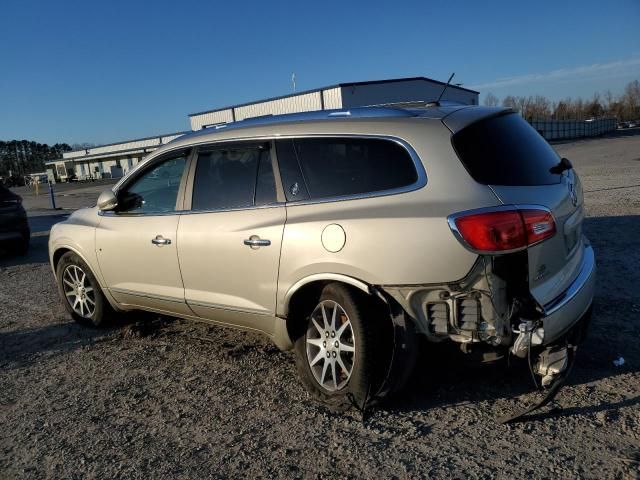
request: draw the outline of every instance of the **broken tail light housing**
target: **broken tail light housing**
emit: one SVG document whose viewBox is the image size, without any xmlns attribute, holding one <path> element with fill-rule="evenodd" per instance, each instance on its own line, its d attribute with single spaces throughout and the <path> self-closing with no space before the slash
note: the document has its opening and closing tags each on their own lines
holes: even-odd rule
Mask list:
<svg viewBox="0 0 640 480">
<path fill-rule="evenodd" d="M 552 237 L 556 232 L 556 225 L 552 214 L 547 208 L 540 206 L 507 206 L 462 212 L 448 217 L 448 222 L 455 236 L 468 248 L 477 253 L 507 253 L 524 249 Z"/>
</svg>

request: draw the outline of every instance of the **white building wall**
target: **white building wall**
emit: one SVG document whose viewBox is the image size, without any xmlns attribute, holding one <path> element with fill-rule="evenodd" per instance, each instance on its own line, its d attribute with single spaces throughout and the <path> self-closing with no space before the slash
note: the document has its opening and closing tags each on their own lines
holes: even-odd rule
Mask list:
<svg viewBox="0 0 640 480">
<path fill-rule="evenodd" d="M 93 147 L 86 150 L 80 150 L 63 153 L 63 158 L 70 159 L 81 158 L 88 155 L 106 154 L 123 151 L 154 147 L 158 147 L 169 142 L 174 139 L 179 137 L 184 134 L 182 133 L 166 135 L 151 138 L 129 141 L 102 146 Z"/>
<path fill-rule="evenodd" d="M 343 107 L 342 102 L 342 90 L 339 86 L 331 89 L 323 90 L 322 93 L 324 101 L 324 108 L 328 110 L 331 109 L 340 109 Z"/>
<path fill-rule="evenodd" d="M 320 96 L 320 92 L 313 92 L 304 94 L 252 104 L 235 108 L 235 112 L 236 122 L 240 120 L 268 115 L 274 115 L 321 110 L 322 106 Z"/>
<path fill-rule="evenodd" d="M 223 110 L 204 113 L 199 115 L 191 116 L 190 118 L 190 122 L 192 130 L 196 131 L 208 126 L 233 122 L 233 114 L 231 109 L 227 109 Z"/>
</svg>

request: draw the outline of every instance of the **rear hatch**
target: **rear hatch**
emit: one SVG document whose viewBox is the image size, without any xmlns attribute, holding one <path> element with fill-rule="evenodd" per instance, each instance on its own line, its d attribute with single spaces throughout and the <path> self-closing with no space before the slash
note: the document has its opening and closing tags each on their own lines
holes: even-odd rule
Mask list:
<svg viewBox="0 0 640 480">
<path fill-rule="evenodd" d="M 573 170 L 553 171 L 560 162 L 560 158 L 550 145 L 524 120 L 517 114 L 510 111 L 495 111 L 462 127 L 462 118 L 452 119 L 448 128 L 455 127 L 452 141 L 459 158 L 472 177 L 478 182 L 489 186 L 504 205 L 539 205 L 550 209 L 556 224 L 556 235 L 528 248 L 529 284 L 532 295 L 543 306 L 558 297 L 578 275 L 584 252 L 582 237 L 583 203 L 582 191 L 579 179 Z"/>
</svg>

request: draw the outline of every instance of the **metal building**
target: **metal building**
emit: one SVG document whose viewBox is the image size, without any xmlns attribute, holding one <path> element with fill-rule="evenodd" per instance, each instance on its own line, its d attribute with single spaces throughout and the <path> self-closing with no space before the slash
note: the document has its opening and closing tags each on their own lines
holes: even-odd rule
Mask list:
<svg viewBox="0 0 640 480">
<path fill-rule="evenodd" d="M 197 113 L 189 115 L 192 131 L 204 128 L 262 116 L 323 110 L 346 109 L 363 106 L 420 101 L 435 101 L 443 91 L 446 83 L 423 77 L 414 77 L 385 80 L 345 83 L 229 107 Z M 63 158 L 46 163 L 50 181 L 67 181 L 72 178 L 83 180 L 121 177 L 141 161 L 148 153 L 187 132 L 173 133 L 103 145 L 64 153 Z M 464 104 L 478 105 L 479 92 L 451 84 L 444 93 L 442 100 L 453 101 Z"/>
<path fill-rule="evenodd" d="M 121 177 L 138 164 L 147 154 L 174 139 L 188 132 L 178 132 L 169 134 L 143 138 L 104 145 L 63 153 L 63 158 L 45 163 L 50 175 L 57 181 L 66 181 L 73 176 L 78 180 L 110 178 L 117 178 Z"/>
<path fill-rule="evenodd" d="M 321 110 L 346 109 L 365 106 L 416 101 L 435 101 L 443 90 L 446 83 L 423 77 L 414 77 L 385 80 L 345 83 L 244 104 L 196 113 L 189 115 L 192 131 L 208 127 L 260 116 Z M 453 101 L 464 104 L 478 105 L 479 92 L 451 84 L 444 93 L 442 100 Z"/>
</svg>

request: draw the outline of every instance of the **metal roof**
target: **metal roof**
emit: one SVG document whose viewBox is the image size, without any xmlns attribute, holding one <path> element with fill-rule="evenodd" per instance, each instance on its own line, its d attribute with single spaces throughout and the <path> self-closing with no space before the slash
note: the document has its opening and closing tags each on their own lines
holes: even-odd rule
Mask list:
<svg viewBox="0 0 640 480">
<path fill-rule="evenodd" d="M 286 98 L 290 98 L 311 93 L 337 88 L 356 86 L 415 81 L 426 81 L 444 86 L 448 84 L 447 83 L 426 77 L 421 76 L 419 77 L 411 77 L 390 79 L 358 82 L 342 83 L 326 86 L 285 95 L 277 96 L 245 103 L 227 106 L 189 114 L 190 117 L 236 108 L 277 100 Z M 455 85 L 449 85 L 448 88 L 461 90 L 476 94 L 480 92 Z"/>
<path fill-rule="evenodd" d="M 168 137 L 176 135 L 183 135 L 188 133 L 191 131 L 182 131 L 178 132 L 156 135 L 136 139 L 126 140 L 105 144 L 99 145 L 95 145 L 90 147 L 73 150 L 64 153 L 84 152 L 88 150 L 130 143 L 161 138 Z M 71 158 L 76 158 L 75 156 Z"/>
</svg>

